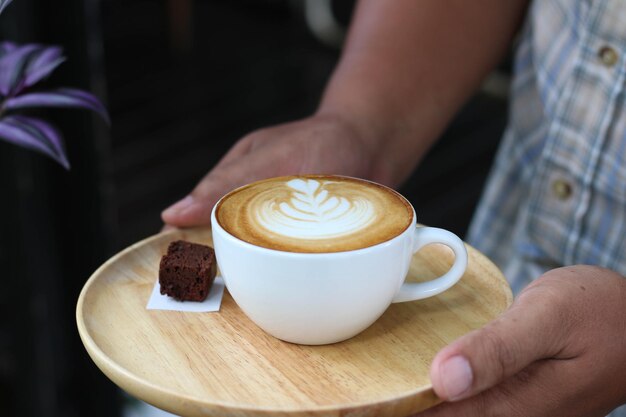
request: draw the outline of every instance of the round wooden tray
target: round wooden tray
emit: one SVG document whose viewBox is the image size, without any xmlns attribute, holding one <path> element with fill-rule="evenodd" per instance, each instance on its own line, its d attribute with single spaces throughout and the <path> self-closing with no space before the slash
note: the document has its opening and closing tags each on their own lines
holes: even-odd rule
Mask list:
<svg viewBox="0 0 626 417">
<path fill-rule="evenodd" d="M 193 313 L 147 310 L 146 305 L 158 273 L 159 260 L 171 240 L 182 239 L 211 245 L 210 229 L 174 230 L 151 237 L 124 250 L 102 265 L 85 284 L 77 304 L 77 323 L 81 339 L 94 362 L 112 381 L 131 394 L 162 409 L 184 416 L 232 416 L 241 417 L 298 416 L 373 416 L 400 417 L 431 407 L 439 402 L 429 381 L 429 366 L 437 351 L 460 336 L 483 325 L 503 312 L 512 302 L 511 291 L 500 271 L 485 257 L 469 246 L 469 268 L 456 286 L 438 296 L 421 301 L 392 304 L 379 320 L 359 335 L 341 343 L 323 346 L 305 346 L 286 343 L 266 334 L 247 318 L 225 290 L 220 312 L 210 313 Z M 443 273 L 452 263 L 452 252 L 442 245 L 429 245 L 414 256 L 408 280 L 430 279 Z"/>
</svg>

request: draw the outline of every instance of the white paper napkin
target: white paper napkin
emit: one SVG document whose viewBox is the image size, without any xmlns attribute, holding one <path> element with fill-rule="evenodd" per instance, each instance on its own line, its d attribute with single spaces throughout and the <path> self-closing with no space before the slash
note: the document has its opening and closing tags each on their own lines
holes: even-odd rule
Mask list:
<svg viewBox="0 0 626 417">
<path fill-rule="evenodd" d="M 222 276 L 216 276 L 209 293 L 206 299 L 202 302 L 184 301 L 178 301 L 168 296 L 160 294 L 160 285 L 158 279 L 156 281 L 146 308 L 150 310 L 166 310 L 192 312 L 210 312 L 219 311 L 225 285 Z"/>
</svg>

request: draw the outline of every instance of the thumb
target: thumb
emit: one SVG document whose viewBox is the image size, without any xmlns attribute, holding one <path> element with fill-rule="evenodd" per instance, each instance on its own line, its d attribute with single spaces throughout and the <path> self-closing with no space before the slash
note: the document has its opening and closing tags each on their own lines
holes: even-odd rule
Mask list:
<svg viewBox="0 0 626 417">
<path fill-rule="evenodd" d="M 439 397 L 450 402 L 468 398 L 496 385 L 525 368 L 532 362 L 557 355 L 562 348 L 564 328 L 557 317 L 562 317 L 562 313 L 556 314 L 562 304 L 552 296 L 553 291 L 544 291 L 538 280 L 518 297 L 515 303 L 499 318 L 480 329 L 467 334 L 439 352 L 432 363 L 430 374 L 434 389 Z"/>
</svg>

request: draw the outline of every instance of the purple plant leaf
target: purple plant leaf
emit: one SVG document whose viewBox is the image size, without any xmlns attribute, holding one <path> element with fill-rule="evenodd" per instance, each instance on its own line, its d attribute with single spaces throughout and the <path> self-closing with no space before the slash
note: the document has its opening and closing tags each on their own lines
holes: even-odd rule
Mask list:
<svg viewBox="0 0 626 417">
<path fill-rule="evenodd" d="M 108 123 L 111 123 L 106 109 L 98 98 L 89 93 L 76 89 L 64 88 L 60 88 L 55 90 L 44 92 L 34 92 L 7 99 L 4 104 L 4 108 L 9 110 L 38 107 L 54 107 L 77 108 L 83 108 L 92 110 L 96 112 Z"/>
<path fill-rule="evenodd" d="M 18 86 L 23 82 L 25 70 L 28 62 L 33 53 L 42 47 L 36 44 L 29 44 L 27 45 L 19 46 L 3 55 L 0 59 L 0 94 L 7 96 L 12 96 L 20 92 Z"/>
<path fill-rule="evenodd" d="M 65 58 L 62 54 L 63 50 L 59 47 L 53 46 L 51 47 L 44 47 L 32 55 L 27 65 L 23 79 L 23 85 L 21 85 L 19 89 L 31 86 L 46 77 L 56 69 L 61 63 L 65 61 Z"/>
<path fill-rule="evenodd" d="M 5 54 L 14 50 L 17 48 L 17 44 L 13 42 L 9 41 L 2 41 L 4 42 L 0 42 L 0 58 L 5 55 Z"/>
<path fill-rule="evenodd" d="M 25 116 L 8 116 L 0 120 L 0 138 L 14 144 L 40 152 L 52 158 L 67 169 L 70 167 L 65 152 L 61 135 L 53 126 L 43 120 Z"/>
<path fill-rule="evenodd" d="M 13 1 L 11 0 L 0 0 L 0 15 L 6 7 Z"/>
</svg>

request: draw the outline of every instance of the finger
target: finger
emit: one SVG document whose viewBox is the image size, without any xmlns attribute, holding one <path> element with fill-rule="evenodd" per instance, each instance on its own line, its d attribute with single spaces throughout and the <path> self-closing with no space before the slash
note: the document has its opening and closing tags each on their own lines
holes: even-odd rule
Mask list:
<svg viewBox="0 0 626 417">
<path fill-rule="evenodd" d="M 519 417 L 531 416 L 536 417 L 567 416 L 571 417 L 584 416 L 605 416 L 609 409 L 595 406 L 588 396 L 582 395 L 563 381 L 581 379 L 581 372 L 580 365 L 574 360 L 543 360 L 534 363 L 497 386 L 472 397 L 460 401 L 443 403 L 413 417 L 487 417 L 496 416 Z"/>
<path fill-rule="evenodd" d="M 220 160 L 216 165 L 215 168 L 218 168 L 228 164 L 241 157 L 249 153 L 252 148 L 253 148 L 255 133 L 254 133 L 247 136 L 236 142 Z"/>
<path fill-rule="evenodd" d="M 562 345 L 564 328 L 561 324 L 562 311 L 558 296 L 554 298 L 554 292 L 542 289 L 541 284 L 530 287 L 522 294 L 509 310 L 500 317 L 483 328 L 470 333 L 456 341 L 438 353 L 433 362 L 430 375 L 436 393 L 444 400 L 454 401 L 470 397 L 487 389 L 510 377 L 537 360 L 557 356 Z"/>
<path fill-rule="evenodd" d="M 219 199 L 228 192 L 243 185 L 262 179 L 277 176 L 299 173 L 300 167 L 293 156 L 266 152 L 261 150 L 253 153 L 244 155 L 237 159 L 233 159 L 231 163 L 217 167 L 204 177 L 195 188 L 192 193 L 162 212 L 162 218 L 165 223 L 181 227 L 186 227 L 198 225 L 209 225 L 212 208 Z"/>
<path fill-rule="evenodd" d="M 168 224 L 164 224 L 162 227 L 160 232 L 163 233 L 171 231 L 176 229 L 177 228 L 173 226 Z"/>
<path fill-rule="evenodd" d="M 234 184 L 228 184 L 229 180 L 225 182 L 223 187 L 219 187 L 219 182 L 214 179 L 215 175 L 215 171 L 219 172 L 226 165 L 244 156 L 250 151 L 253 140 L 248 136 L 238 141 L 221 159 L 215 166 L 210 173 L 205 176 L 190 194 L 163 210 L 161 216 L 166 225 L 185 226 L 200 224 L 209 224 L 211 219 L 206 216 L 206 206 L 214 204 L 214 195 L 219 195 L 222 191 L 228 187 L 233 187 Z M 200 201 L 204 204 L 194 210 L 192 207 Z M 194 211 L 199 211 L 195 215 Z"/>
<path fill-rule="evenodd" d="M 210 225 L 211 210 L 219 198 L 231 189 L 243 184 L 234 177 L 230 177 L 226 180 L 217 179 L 215 173 L 209 173 L 190 194 L 166 209 L 161 214 L 162 220 L 169 225 L 180 227 L 186 227 L 200 225 Z"/>
</svg>

